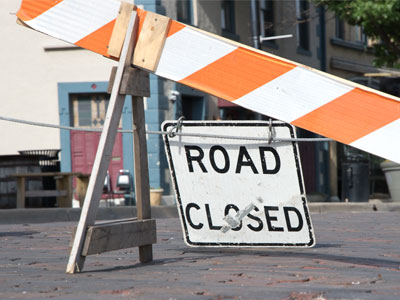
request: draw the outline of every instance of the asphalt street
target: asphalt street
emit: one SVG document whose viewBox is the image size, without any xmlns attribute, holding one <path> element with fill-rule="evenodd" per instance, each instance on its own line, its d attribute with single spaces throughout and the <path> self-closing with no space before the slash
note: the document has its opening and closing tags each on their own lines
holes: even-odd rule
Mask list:
<svg viewBox="0 0 400 300">
<path fill-rule="evenodd" d="M 71 236 L 76 222 L 9 224 L 0 225 L 0 299 L 280 299 L 321 299 L 400 299 L 400 212 L 369 211 L 365 212 L 345 212 L 311 213 L 317 242 L 314 248 L 295 249 L 225 248 L 192 248 L 184 245 L 180 223 L 177 218 L 157 219 L 158 243 L 154 245 L 154 262 L 147 264 L 140 264 L 137 249 L 126 249 L 87 257 L 84 272 L 72 275 L 65 273 Z"/>
</svg>

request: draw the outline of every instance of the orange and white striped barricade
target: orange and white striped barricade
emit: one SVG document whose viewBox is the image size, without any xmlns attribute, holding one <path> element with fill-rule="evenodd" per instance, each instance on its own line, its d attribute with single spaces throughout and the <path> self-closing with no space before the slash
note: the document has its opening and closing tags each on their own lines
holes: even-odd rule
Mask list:
<svg viewBox="0 0 400 300">
<path fill-rule="evenodd" d="M 286 122 L 393 161 L 400 163 L 400 140 L 398 136 L 400 129 L 400 98 L 377 91 L 265 52 L 261 51 L 177 22 L 151 12 L 137 9 L 139 20 L 139 36 L 134 55 L 133 64 L 163 77 L 203 91 L 257 112 Z M 22 22 L 36 30 L 108 57 L 114 57 L 108 51 L 109 44 L 120 7 L 120 2 L 113 0 L 23 0 L 17 15 Z"/>
</svg>

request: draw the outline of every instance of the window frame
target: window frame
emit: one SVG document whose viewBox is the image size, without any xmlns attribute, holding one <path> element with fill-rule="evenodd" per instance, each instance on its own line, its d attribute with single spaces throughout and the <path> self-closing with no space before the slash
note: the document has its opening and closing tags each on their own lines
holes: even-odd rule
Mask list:
<svg viewBox="0 0 400 300">
<path fill-rule="evenodd" d="M 262 37 L 274 36 L 276 34 L 275 31 L 275 25 L 274 27 L 275 22 L 274 5 L 274 1 L 272 0 L 259 0 L 259 9 L 260 33 Z M 271 24 L 272 24 L 272 26 L 266 30 L 266 21 Z M 270 42 L 275 43 L 275 40 L 271 40 Z"/>
<path fill-rule="evenodd" d="M 224 32 L 234 34 L 236 33 L 235 26 L 235 2 L 232 0 L 222 0 L 221 3 L 221 28 L 222 32 Z"/>
<path fill-rule="evenodd" d="M 190 25 L 192 25 L 193 21 L 193 7 L 192 0 L 176 0 L 176 7 L 177 17 L 177 21 Z M 184 14 L 188 15 L 187 16 L 185 19 Z M 179 15 L 182 14 L 181 16 Z M 186 13 L 185 11 L 186 9 Z"/>
<path fill-rule="evenodd" d="M 310 39 L 310 12 L 311 6 L 307 0 L 296 0 L 296 18 L 297 24 L 296 28 L 297 34 L 297 52 L 301 54 L 307 55 L 311 55 L 310 48 L 311 50 Z"/>
</svg>

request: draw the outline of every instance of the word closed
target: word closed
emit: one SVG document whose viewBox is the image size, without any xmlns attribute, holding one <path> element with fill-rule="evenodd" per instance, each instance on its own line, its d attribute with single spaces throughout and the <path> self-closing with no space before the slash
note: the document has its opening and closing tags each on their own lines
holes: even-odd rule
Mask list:
<svg viewBox="0 0 400 300">
<path fill-rule="evenodd" d="M 300 231 L 303 227 L 304 222 L 301 213 L 297 208 L 288 206 L 283 207 L 282 210 L 284 214 L 284 226 L 278 225 L 278 218 L 276 214 L 281 209 L 276 206 L 263 206 L 263 210 L 260 214 L 260 209 L 255 206 L 254 209 L 254 213 L 248 213 L 244 219 L 240 221 L 240 225 L 230 229 L 236 231 L 240 231 L 244 228 L 255 232 L 259 232 L 265 229 L 271 232 L 274 231 L 280 232 L 289 231 Z M 208 226 L 208 230 L 221 230 L 223 225 L 218 225 L 222 219 L 213 220 L 213 214 L 209 204 L 205 204 L 203 209 L 195 203 L 189 203 L 186 207 L 185 213 L 189 226 L 196 230 L 201 230 L 204 226 Z M 239 208 L 233 204 L 229 204 L 225 206 L 224 213 L 225 216 L 229 214 L 231 210 L 239 213 Z M 193 220 L 193 216 L 200 213 L 204 215 L 197 218 L 198 220 L 207 218 L 207 224 L 203 224 L 201 221 L 195 222 Z M 243 227 L 243 221 L 247 221 L 246 227 Z"/>
</svg>

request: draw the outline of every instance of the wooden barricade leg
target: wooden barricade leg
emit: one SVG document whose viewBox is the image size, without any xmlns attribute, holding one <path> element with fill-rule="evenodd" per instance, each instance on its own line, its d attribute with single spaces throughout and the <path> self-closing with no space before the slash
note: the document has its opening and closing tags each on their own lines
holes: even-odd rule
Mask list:
<svg viewBox="0 0 400 300">
<path fill-rule="evenodd" d="M 63 176 L 55 176 L 54 178 L 56 181 L 56 188 L 58 191 L 66 189 L 64 179 L 63 181 Z M 57 196 L 56 199 L 58 207 L 66 207 L 66 196 Z"/>
<path fill-rule="evenodd" d="M 85 240 L 87 229 L 89 225 L 94 225 L 101 195 L 108 166 L 112 155 L 112 151 L 124 103 L 125 96 L 119 93 L 120 88 L 125 68 L 129 66 L 133 52 L 134 41 L 136 40 L 137 24 L 136 12 L 132 12 L 130 18 L 128 29 L 126 33 L 119 63 L 108 107 L 105 123 L 100 139 L 86 195 L 79 222 L 77 228 L 69 259 L 66 272 L 73 273 L 81 271 L 86 257 L 82 255 L 82 251 Z"/>
<path fill-rule="evenodd" d="M 17 192 L 16 207 L 19 208 L 25 208 L 25 192 L 26 178 L 24 177 L 17 177 Z"/>
<path fill-rule="evenodd" d="M 151 219 L 150 194 L 147 151 L 145 124 L 144 101 L 143 97 L 132 97 L 133 124 L 136 129 L 134 133 L 134 153 L 135 175 L 135 185 L 137 212 L 138 220 Z M 139 246 L 139 257 L 141 262 L 147 262 L 152 261 L 152 244 L 149 245 Z"/>
<path fill-rule="evenodd" d="M 73 190 L 72 187 L 72 175 L 58 175 L 60 176 L 55 176 L 56 182 L 56 187 L 58 191 L 64 190 L 66 193 L 66 195 L 57 197 L 57 201 L 58 207 L 72 207 Z"/>
<path fill-rule="evenodd" d="M 65 175 L 63 179 L 64 183 L 64 189 L 66 190 L 67 194 L 65 200 L 65 207 L 67 207 L 71 208 L 72 206 L 73 191 L 72 184 L 72 175 Z"/>
</svg>

